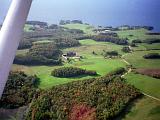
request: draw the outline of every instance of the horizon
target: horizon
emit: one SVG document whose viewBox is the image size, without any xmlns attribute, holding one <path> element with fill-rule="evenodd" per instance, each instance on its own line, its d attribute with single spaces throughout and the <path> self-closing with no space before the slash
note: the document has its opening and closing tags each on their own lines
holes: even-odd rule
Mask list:
<svg viewBox="0 0 160 120">
<path fill-rule="evenodd" d="M 160 5 L 160 1 L 158 0 L 140 0 L 142 1 L 136 0 L 132 1 L 126 0 L 116 1 L 118 0 L 107 0 L 109 1 L 102 0 L 96 1 L 90 0 L 84 1 L 86 0 L 67 0 L 69 1 L 61 0 L 58 1 L 54 0 L 52 1 L 48 0 L 42 1 L 44 0 L 34 0 L 28 18 L 28 20 L 33 20 L 42 21 L 46 22 L 50 24 L 56 23 L 57 24 L 61 19 L 68 20 L 79 19 L 87 23 L 89 23 L 93 25 L 112 26 L 129 25 L 153 26 L 156 30 L 160 31 L 160 23 L 159 25 L 160 17 L 160 13 L 158 9 Z M 4 19 L 6 14 L 11 1 L 12 0 L 7 0 L 3 1 L 0 1 L 0 3 L 2 6 L 0 9 L 0 22 L 1 24 Z"/>
</svg>

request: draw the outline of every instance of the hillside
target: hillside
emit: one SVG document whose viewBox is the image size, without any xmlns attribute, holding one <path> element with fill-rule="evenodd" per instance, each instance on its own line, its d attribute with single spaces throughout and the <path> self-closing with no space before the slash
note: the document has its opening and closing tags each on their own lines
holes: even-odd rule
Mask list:
<svg viewBox="0 0 160 120">
<path fill-rule="evenodd" d="M 138 120 L 144 118 L 147 120 L 156 120 L 160 114 L 159 110 L 160 102 L 159 90 L 160 82 L 158 77 L 160 72 L 160 60 L 153 55 L 160 55 L 160 35 L 151 32 L 143 26 L 139 26 L 135 29 L 127 28 L 124 31 L 117 27 L 118 28 L 95 27 L 88 24 L 78 23 L 73 23 L 62 25 L 57 25 L 53 24 L 49 26 L 45 23 L 38 22 L 41 26 L 39 27 L 35 26 L 33 21 L 27 24 L 24 29 L 24 36 L 20 44 L 12 69 L 12 71 L 22 71 L 26 75 L 19 80 L 27 79 L 31 79 L 26 76 L 32 76 L 36 75 L 37 79 L 38 80 L 33 88 L 34 94 L 31 99 L 20 107 L 27 107 L 27 115 L 25 119 L 30 120 L 32 117 L 35 120 L 43 119 L 74 120 L 99 120 L 112 119 L 129 120 L 135 118 L 134 120 Z M 12 117 L 17 117 L 25 112 L 16 112 L 18 113 Z M 11 110 L 2 107 L 0 109 Z M 23 88 L 23 86 L 19 86 L 20 90 Z M 149 58 L 144 57 L 149 55 Z"/>
</svg>

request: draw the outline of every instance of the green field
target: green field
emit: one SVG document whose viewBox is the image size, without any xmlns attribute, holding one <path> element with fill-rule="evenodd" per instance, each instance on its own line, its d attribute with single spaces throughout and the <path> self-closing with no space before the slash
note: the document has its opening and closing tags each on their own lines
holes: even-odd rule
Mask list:
<svg viewBox="0 0 160 120">
<path fill-rule="evenodd" d="M 143 56 L 149 53 L 160 53 L 160 50 L 151 50 L 154 49 L 160 49 L 160 44 L 158 43 L 150 44 L 142 43 L 137 45 L 139 46 L 137 47 L 133 47 L 134 52 L 127 54 L 124 57 L 126 61 L 130 63 L 133 67 L 134 68 L 142 68 L 159 69 L 160 67 L 160 60 L 158 59 L 144 59 Z M 139 119 L 147 120 L 159 120 L 160 110 L 160 102 L 148 97 L 144 97 L 144 98 L 137 100 L 134 105 L 132 104 L 130 105 L 131 109 L 127 115 L 122 119 L 125 120 L 141 120 Z M 160 80 L 155 78 L 150 77 L 145 75 L 137 74 L 136 74 L 132 72 L 125 76 L 127 83 L 130 84 L 134 85 L 137 88 L 142 92 L 149 95 L 157 98 L 160 99 Z M 127 37 L 131 41 L 135 39 L 146 40 L 144 39 L 153 38 L 160 38 L 160 36 L 156 35 L 145 35 L 145 33 L 149 31 L 143 29 L 139 30 L 119 31 L 118 34 L 121 35 L 119 36 L 124 38 Z M 132 35 L 134 36 L 129 36 Z"/>
<path fill-rule="evenodd" d="M 134 52 L 126 54 L 121 51 L 123 46 L 107 42 L 97 42 L 90 39 L 85 40 L 80 40 L 81 46 L 62 49 L 63 53 L 71 51 L 77 52 L 81 56 L 84 58 L 79 61 L 73 60 L 69 63 L 65 61 L 63 66 L 73 66 L 78 67 L 89 70 L 95 70 L 98 74 L 102 76 L 120 67 L 126 67 L 126 63 L 120 58 L 114 59 L 104 59 L 102 53 L 105 51 L 111 51 L 115 50 L 119 52 L 119 54 L 124 55 L 124 59 L 128 62 L 135 68 L 160 68 L 160 60 L 158 59 L 155 60 L 151 59 L 145 59 L 142 57 L 146 54 L 154 52 L 160 53 L 160 50 L 150 50 L 153 49 L 160 49 L 160 43 L 152 44 L 148 44 L 144 43 L 138 44 L 138 47 L 133 47 Z M 74 78 L 59 78 L 51 76 L 51 71 L 62 66 L 29 66 L 13 65 L 12 70 L 21 70 L 29 74 L 36 74 L 40 79 L 39 88 L 48 89 L 55 85 L 64 84 L 73 81 L 86 79 L 92 76 L 81 76 Z M 147 97 L 143 97 L 135 102 L 134 104 L 131 104 L 131 108 L 129 112 L 122 120 L 138 120 L 142 119 L 147 120 L 158 120 L 160 113 L 160 104 L 159 102 Z M 152 96 L 160 99 L 160 80 L 150 77 L 144 75 L 136 74 L 132 72 L 125 76 L 127 83 L 133 85 L 141 91 Z M 160 38 L 160 35 L 146 35 L 147 30 L 143 29 L 133 30 L 116 31 L 121 38 L 128 38 L 130 42 L 136 39 L 144 40 L 150 38 Z M 92 30 L 95 28 L 89 25 L 79 24 L 69 24 L 62 26 L 71 29 L 78 29 L 82 30 L 87 34 L 96 34 Z M 24 54 L 29 50 L 18 50 L 16 54 Z M 28 31 L 31 26 L 25 26 L 25 31 Z M 38 42 L 50 42 L 46 39 Z M 93 54 L 93 50 L 97 54 L 95 55 Z M 136 51 L 141 50 L 143 51 Z"/>
<path fill-rule="evenodd" d="M 39 41 L 33 42 L 33 44 L 38 43 L 49 43 L 53 41 L 47 40 L 41 40 Z"/>
<path fill-rule="evenodd" d="M 135 86 L 143 92 L 152 96 L 156 97 L 160 99 L 160 80 L 155 78 L 150 77 L 143 75 L 131 73 L 130 73 L 126 76 L 124 77 L 126 78 L 128 83 L 133 85 Z"/>
<path fill-rule="evenodd" d="M 59 78 L 51 76 L 51 71 L 57 68 L 62 66 L 39 66 L 25 67 L 21 66 L 21 69 L 25 71 L 26 73 L 31 74 L 35 74 L 40 78 L 40 82 L 39 87 L 43 89 L 48 89 L 52 87 L 53 86 L 66 83 L 77 80 L 83 80 L 81 79 L 92 78 L 89 76 L 82 76 L 75 78 Z M 94 59 L 88 59 L 81 62 L 76 62 L 72 64 L 67 64 L 63 66 L 74 66 L 82 68 L 89 70 L 96 70 L 99 75 L 104 75 L 109 72 L 114 70 L 115 69 L 119 67 L 124 67 L 125 65 L 125 63 L 120 60 L 113 60 L 115 61 L 109 60 L 105 60 L 101 58 L 102 59 L 98 58 Z M 15 66 L 13 66 L 13 69 L 19 69 L 17 68 L 19 67 Z M 100 62 L 97 62 L 98 61 Z"/>
<path fill-rule="evenodd" d="M 67 24 L 62 26 L 65 27 L 69 29 L 79 29 L 84 31 L 84 33 L 89 34 L 96 34 L 92 31 L 94 28 L 94 27 L 90 25 L 80 24 Z"/>
<path fill-rule="evenodd" d="M 26 54 L 29 50 L 30 49 L 26 49 L 22 50 L 17 50 L 16 56 L 17 55 L 22 55 Z"/>
<path fill-rule="evenodd" d="M 146 35 L 146 33 L 150 31 L 143 29 L 139 29 L 137 30 L 129 30 L 119 31 L 115 32 L 119 34 L 118 35 L 122 38 L 127 38 L 131 41 L 136 39 L 143 40 L 147 39 L 150 38 L 148 39 L 153 38 L 160 38 L 160 35 Z"/>
<path fill-rule="evenodd" d="M 74 51 L 83 55 L 92 55 L 93 50 L 98 55 L 103 56 L 100 54 L 104 51 L 103 50 L 107 51 L 111 51 L 115 50 L 119 52 L 120 54 L 124 54 L 121 50 L 123 46 L 114 44 L 113 43 L 105 42 L 97 42 L 93 40 L 89 39 L 85 39 L 87 40 L 80 40 L 80 42 L 82 46 L 78 47 L 69 48 L 64 50 L 64 52 L 69 51 Z"/>
<path fill-rule="evenodd" d="M 128 114 L 123 118 L 121 119 L 124 120 L 159 120 L 160 110 L 160 103 L 152 99 L 147 97 L 143 97 L 142 99 L 139 99 L 129 106 L 130 107 L 132 108 L 130 109 Z"/>
<path fill-rule="evenodd" d="M 147 44 L 144 43 L 140 45 L 144 46 L 147 50 L 150 50 L 155 49 L 156 51 L 156 49 L 159 50 L 160 50 L 160 43 Z"/>
<path fill-rule="evenodd" d="M 28 25 L 26 24 L 24 28 L 24 31 L 27 32 L 31 32 L 33 31 L 29 29 L 33 27 L 32 25 Z"/>
<path fill-rule="evenodd" d="M 149 53 L 156 52 L 156 53 L 160 53 L 160 50 L 151 50 L 149 51 L 136 51 L 125 56 L 125 58 L 129 63 L 133 65 L 133 67 L 138 68 L 160 68 L 160 59 L 144 59 L 143 56 Z"/>
<path fill-rule="evenodd" d="M 69 63 L 64 63 L 63 67 L 64 66 L 73 66 L 83 68 L 89 70 L 93 70 L 97 71 L 98 74 L 103 76 L 104 75 L 120 67 L 125 67 L 126 65 L 127 64 L 120 59 L 104 59 L 104 57 L 100 54 L 104 51 L 103 50 L 107 51 L 114 50 L 121 51 L 122 46 L 104 42 L 97 42 L 93 40 L 88 39 L 86 40 L 80 40 L 81 46 L 64 49 L 63 50 L 64 53 L 68 51 L 74 51 L 76 52 L 84 58 L 80 60 L 82 61 L 74 61 L 74 60 Z M 40 82 L 39 87 L 45 89 L 51 88 L 51 87 L 59 84 L 63 84 L 69 82 L 77 80 L 88 79 L 86 78 L 91 78 L 91 76 L 82 76 L 75 78 L 58 78 L 51 76 L 51 71 L 55 69 L 56 68 L 61 67 L 63 66 L 27 66 L 13 65 L 13 70 L 20 70 L 24 71 L 29 74 L 35 74 L 40 78 Z M 24 54 L 28 51 L 26 50 L 20 50 L 16 53 L 19 54 Z M 92 53 L 94 50 L 97 54 L 98 55 L 93 55 Z"/>
</svg>

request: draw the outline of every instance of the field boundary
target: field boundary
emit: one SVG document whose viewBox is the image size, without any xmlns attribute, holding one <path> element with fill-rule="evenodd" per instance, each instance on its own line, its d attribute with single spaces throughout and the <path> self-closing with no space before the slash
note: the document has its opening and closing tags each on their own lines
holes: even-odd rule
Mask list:
<svg viewBox="0 0 160 120">
<path fill-rule="evenodd" d="M 142 93 L 142 94 L 148 97 L 160 102 L 160 99 L 147 94 L 143 92 Z"/>
</svg>

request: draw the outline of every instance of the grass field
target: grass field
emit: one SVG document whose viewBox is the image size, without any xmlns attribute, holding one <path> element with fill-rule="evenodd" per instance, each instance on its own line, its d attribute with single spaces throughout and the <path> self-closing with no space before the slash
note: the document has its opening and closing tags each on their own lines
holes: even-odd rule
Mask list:
<svg viewBox="0 0 160 120">
<path fill-rule="evenodd" d="M 154 52 L 159 53 L 160 53 L 160 50 L 151 50 L 149 51 L 136 51 L 125 56 L 125 58 L 129 63 L 133 65 L 133 67 L 140 68 L 160 68 L 160 59 L 145 59 L 142 57 L 146 54 Z"/>
<path fill-rule="evenodd" d="M 122 38 L 127 38 L 131 41 L 137 39 L 144 40 L 150 38 L 148 39 L 153 38 L 160 38 L 160 35 L 146 35 L 146 33 L 150 31 L 144 29 L 140 29 L 138 30 L 131 30 L 117 31 L 118 35 Z"/>
<path fill-rule="evenodd" d="M 41 40 L 39 41 L 33 42 L 33 44 L 36 43 L 49 43 L 53 41 L 47 40 Z"/>
<path fill-rule="evenodd" d="M 27 32 L 31 32 L 33 31 L 29 29 L 33 27 L 32 25 L 28 25 L 26 24 L 24 28 L 24 31 Z"/>
<path fill-rule="evenodd" d="M 51 71 L 57 68 L 62 66 L 30 66 L 25 66 L 13 65 L 13 70 L 21 70 L 29 74 L 35 74 L 40 78 L 40 82 L 39 87 L 45 89 L 51 88 L 51 87 L 59 84 L 63 84 L 69 82 L 77 80 L 83 80 L 81 79 L 91 78 L 91 76 L 82 76 L 75 78 L 58 78 L 51 76 Z M 119 60 L 106 60 L 103 58 L 96 58 L 92 57 L 94 58 L 89 58 L 79 62 L 75 62 L 71 64 L 67 63 L 63 66 L 73 66 L 83 68 L 89 70 L 96 70 L 99 75 L 104 75 L 109 72 L 115 70 L 117 68 L 121 67 L 125 67 L 126 64 L 123 61 Z"/>
<path fill-rule="evenodd" d="M 82 58 L 81 61 L 72 61 L 69 63 L 64 63 L 64 66 L 73 66 L 78 67 L 89 70 L 96 70 L 99 75 L 104 75 L 120 67 L 126 67 L 126 63 L 121 59 L 104 59 L 102 55 L 103 51 L 111 51 L 115 50 L 118 51 L 121 55 L 125 55 L 124 54 L 121 50 L 123 46 L 114 44 L 113 43 L 103 42 L 97 42 L 93 40 L 89 39 L 85 39 L 87 40 L 80 40 L 81 46 L 64 49 L 62 51 L 65 53 L 69 51 L 73 51 L 78 53 L 79 55 L 83 56 L 83 60 Z M 74 78 L 58 78 L 51 76 L 51 71 L 62 66 L 29 66 L 13 65 L 12 70 L 20 70 L 32 75 L 35 74 L 40 78 L 39 88 L 46 89 L 48 89 L 55 85 L 64 84 L 73 81 L 77 80 L 81 80 L 89 78 L 91 78 L 91 76 L 81 76 Z M 160 110 L 160 103 L 147 97 L 143 97 L 143 98 L 136 101 L 134 105 L 132 103 L 132 107 L 129 113 L 128 113 L 123 120 L 159 120 Z M 129 74 L 125 76 L 126 80 L 128 83 L 133 85 L 141 91 L 152 96 L 156 97 L 160 99 L 160 80 L 150 77 L 143 75 L 133 73 L 129 73 Z M 155 52 L 156 52 L 160 53 L 160 50 L 151 50 L 149 51 L 136 51 L 132 53 L 126 54 L 124 57 L 126 60 L 136 68 L 160 68 L 160 60 L 148 60 L 143 58 L 144 55 L 148 53 Z M 147 35 L 144 33 L 148 32 L 148 31 L 144 29 L 139 29 L 141 30 L 135 30 L 117 31 L 118 35 L 123 38 L 129 38 L 130 42 L 135 39 L 146 40 L 144 39 L 151 38 L 160 38 L 160 36 Z M 89 25 L 79 24 L 68 24 L 63 26 L 70 29 L 78 29 L 82 30 L 87 34 L 94 34 L 92 30 L 93 30 L 93 27 Z M 138 44 L 138 47 L 135 47 L 134 50 L 159 49 L 160 44 L 146 44 L 142 43 L 144 44 Z M 20 50 L 16 52 L 18 53 L 16 54 L 24 54 L 29 50 Z M 28 31 L 30 26 L 25 26 L 25 31 Z M 37 41 L 40 42 L 50 42 L 46 39 L 43 41 Z M 93 55 L 93 51 L 97 54 L 98 55 Z"/>
<path fill-rule="evenodd" d="M 128 83 L 133 85 L 137 88 L 141 90 L 143 92 L 152 96 L 156 97 L 160 99 L 160 80 L 155 78 L 150 77 L 143 75 L 132 73 L 130 73 L 126 76 L 124 77 L 126 78 Z"/>
<path fill-rule="evenodd" d="M 150 50 L 155 49 L 160 50 L 160 43 L 147 44 L 144 43 L 140 45 L 144 46 L 147 50 Z"/>
<path fill-rule="evenodd" d="M 144 98 L 139 99 L 135 102 L 133 103 L 135 104 L 131 104 L 130 107 L 132 107 L 129 111 L 129 113 L 121 120 L 159 120 L 160 110 L 160 103 L 152 99 L 147 97 L 142 97 Z"/>
<path fill-rule="evenodd" d="M 123 46 L 114 44 L 113 43 L 105 42 L 97 42 L 93 40 L 89 39 L 85 39 L 87 40 L 80 40 L 80 42 L 82 46 L 78 47 L 69 48 L 64 50 L 64 52 L 69 51 L 74 51 L 79 53 L 83 55 L 92 55 L 92 53 L 93 51 L 99 55 L 101 56 L 101 54 L 103 51 L 103 50 L 107 51 L 111 51 L 115 50 L 119 52 L 120 54 L 124 54 L 121 50 Z"/>
<path fill-rule="evenodd" d="M 108 51 L 112 50 L 116 50 L 121 52 L 122 46 L 104 42 L 97 42 L 93 40 L 88 39 L 86 40 L 82 40 L 80 41 L 81 45 L 82 46 L 69 48 L 63 50 L 64 53 L 68 51 L 74 51 L 78 53 L 79 55 L 83 56 L 83 60 L 82 58 L 81 61 L 74 61 L 74 60 L 69 63 L 64 63 L 64 66 L 73 66 L 78 67 L 89 70 L 95 70 L 100 75 L 104 75 L 120 67 L 124 67 L 127 65 L 120 59 L 104 59 L 104 57 L 100 54 L 104 51 L 102 50 Z M 91 76 L 82 76 L 75 78 L 58 78 L 51 76 L 51 71 L 55 69 L 56 68 L 61 67 L 63 66 L 25 66 L 13 65 L 13 70 L 20 70 L 24 71 L 29 74 L 35 74 L 40 78 L 40 82 L 39 87 L 43 89 L 47 89 L 50 88 L 55 85 L 62 84 L 73 81 L 77 80 L 88 79 L 86 78 L 91 78 Z M 21 50 L 16 53 L 18 54 L 24 54 L 28 51 L 26 50 Z M 98 55 L 93 55 L 92 53 L 94 50 L 97 54 Z"/>
<path fill-rule="evenodd" d="M 30 49 L 24 49 L 22 50 L 17 50 L 16 55 L 22 55 L 26 54 L 29 50 Z"/>
<path fill-rule="evenodd" d="M 94 28 L 94 27 L 90 25 L 80 24 L 67 24 L 62 26 L 70 29 L 79 29 L 84 31 L 84 33 L 89 34 L 96 34 L 92 31 Z"/>
</svg>

